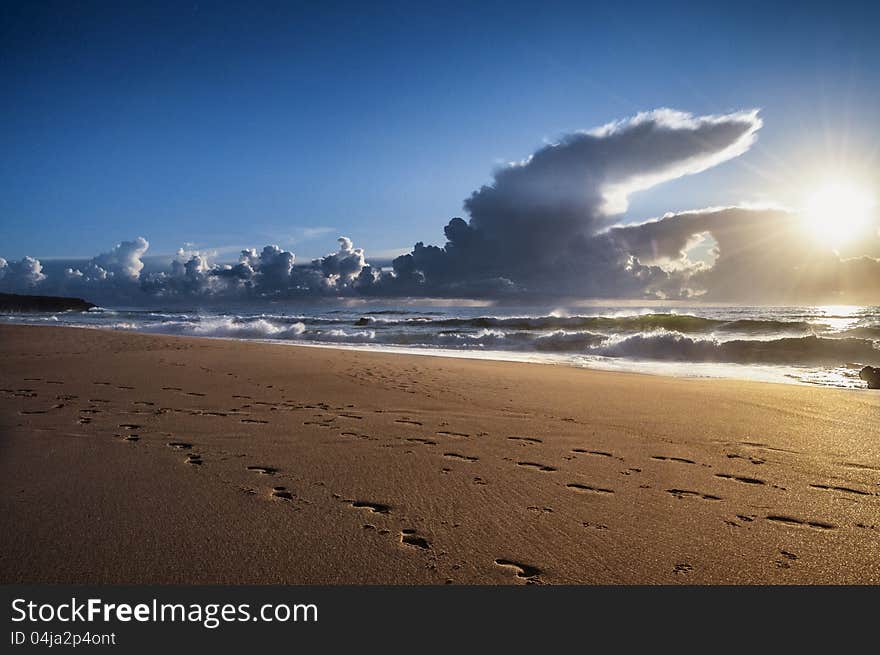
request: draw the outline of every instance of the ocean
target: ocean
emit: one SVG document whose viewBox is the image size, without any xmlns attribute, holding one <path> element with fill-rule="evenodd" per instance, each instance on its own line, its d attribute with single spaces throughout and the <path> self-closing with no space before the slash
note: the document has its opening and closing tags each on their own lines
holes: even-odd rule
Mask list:
<svg viewBox="0 0 880 655">
<path fill-rule="evenodd" d="M 520 361 L 543 362 L 584 367 L 694 377 L 725 377 L 849 388 L 865 387 L 858 374 L 863 365 L 880 365 L 880 307 L 837 306 L 809 307 L 679 306 L 500 307 L 486 304 L 464 305 L 361 302 L 302 305 L 275 303 L 231 310 L 99 308 L 84 312 L 0 315 L 0 322 L 75 326 L 176 335 L 223 338 Z"/>
</svg>

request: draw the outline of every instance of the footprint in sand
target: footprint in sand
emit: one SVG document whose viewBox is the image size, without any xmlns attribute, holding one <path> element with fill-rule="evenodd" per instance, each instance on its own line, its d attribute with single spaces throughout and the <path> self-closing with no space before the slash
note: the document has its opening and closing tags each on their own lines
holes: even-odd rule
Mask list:
<svg viewBox="0 0 880 655">
<path fill-rule="evenodd" d="M 554 472 L 558 470 L 555 467 L 535 462 L 525 461 L 517 462 L 517 466 L 534 468 L 540 471 L 545 472 Z"/>
<path fill-rule="evenodd" d="M 822 530 L 831 530 L 836 528 L 836 526 L 826 522 L 805 520 L 783 515 L 769 515 L 765 518 L 769 521 L 783 525 L 794 527 L 807 527 Z"/>
<path fill-rule="evenodd" d="M 863 496 L 875 495 L 873 493 L 849 487 L 837 486 L 821 484 L 810 484 L 809 487 L 817 490 L 834 491 Z"/>
<path fill-rule="evenodd" d="M 613 494 L 614 490 L 608 488 L 596 487 L 580 483 L 570 483 L 565 486 L 577 492 L 581 492 L 603 494 Z"/>
<path fill-rule="evenodd" d="M 791 568 L 792 562 L 796 561 L 800 558 L 796 554 L 785 550 L 781 550 L 780 553 L 782 559 L 776 560 L 775 562 L 778 568 L 783 569 L 787 569 Z"/>
<path fill-rule="evenodd" d="M 252 465 L 253 466 L 246 466 L 247 470 L 256 472 L 263 475 L 273 475 L 278 472 L 278 469 L 273 467 Z"/>
<path fill-rule="evenodd" d="M 273 497 L 287 500 L 291 500 L 293 497 L 291 493 L 283 486 L 277 486 L 273 487 L 271 495 Z"/>
<path fill-rule="evenodd" d="M 391 510 L 391 506 L 384 504 L 367 501 L 355 500 L 346 500 L 352 507 L 362 509 L 368 509 L 371 513 L 384 514 L 390 514 Z"/>
<path fill-rule="evenodd" d="M 542 439 L 532 437 L 522 436 L 509 436 L 508 439 L 511 440 L 518 441 L 526 443 L 543 443 Z"/>
<path fill-rule="evenodd" d="M 479 460 L 479 458 L 475 456 L 469 456 L 458 453 L 452 452 L 447 452 L 442 455 L 447 458 L 460 460 L 470 462 L 475 462 Z"/>
<path fill-rule="evenodd" d="M 658 455 L 656 456 L 652 456 L 651 459 L 661 461 L 667 461 L 680 463 L 692 465 L 697 463 L 692 460 L 684 458 L 671 456 L 662 456 Z"/>
<path fill-rule="evenodd" d="M 694 491 L 678 489 L 667 489 L 666 492 L 679 499 L 682 499 L 691 497 L 703 499 L 703 500 L 718 501 L 722 500 L 720 497 L 712 495 Z"/>
<path fill-rule="evenodd" d="M 717 473 L 715 477 L 752 485 L 765 485 L 766 483 L 762 480 L 755 478 L 741 476 L 737 476 L 730 474 Z"/>
<path fill-rule="evenodd" d="M 845 467 L 850 468 L 861 470 L 866 470 L 880 472 L 880 467 L 859 463 L 847 462 L 843 462 L 841 465 Z"/>
<path fill-rule="evenodd" d="M 533 579 L 540 575 L 543 572 L 539 568 L 519 562 L 511 560 L 498 558 L 494 560 L 494 564 L 498 566 L 511 571 L 515 573 L 516 577 L 528 580 Z"/>
<path fill-rule="evenodd" d="M 363 439 L 368 439 L 371 438 L 367 435 L 363 434 L 353 431 L 341 431 L 339 435 L 344 436 L 353 437 Z"/>
<path fill-rule="evenodd" d="M 417 535 L 413 529 L 402 529 L 400 535 L 400 540 L 401 544 L 414 547 L 425 550 L 429 550 L 431 546 L 430 542 L 423 537 Z"/>
</svg>

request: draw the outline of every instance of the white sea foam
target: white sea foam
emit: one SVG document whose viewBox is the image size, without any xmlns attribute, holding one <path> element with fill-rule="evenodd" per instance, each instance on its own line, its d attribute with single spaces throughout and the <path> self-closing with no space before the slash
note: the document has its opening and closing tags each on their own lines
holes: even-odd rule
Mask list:
<svg viewBox="0 0 880 655">
<path fill-rule="evenodd" d="M 0 322 L 52 323 L 191 336 L 274 341 L 292 343 L 362 347 L 574 364 L 625 370 L 716 375 L 719 370 L 736 377 L 780 378 L 833 386 L 858 386 L 857 369 L 864 364 L 880 365 L 880 308 L 762 308 L 728 307 L 659 308 L 609 307 L 577 312 L 561 307 L 528 312 L 525 308 L 489 313 L 486 307 L 419 308 L 411 304 L 401 306 L 303 307 L 283 314 L 275 307 L 256 312 L 217 312 L 167 308 L 141 309 L 103 308 L 82 313 L 11 315 L 0 316 Z"/>
</svg>

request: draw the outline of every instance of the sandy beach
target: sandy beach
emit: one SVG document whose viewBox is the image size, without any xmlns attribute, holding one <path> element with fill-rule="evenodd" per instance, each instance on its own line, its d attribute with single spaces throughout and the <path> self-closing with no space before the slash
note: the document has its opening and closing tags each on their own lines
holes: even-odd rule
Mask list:
<svg viewBox="0 0 880 655">
<path fill-rule="evenodd" d="M 684 379 L 585 370 L 562 366 L 403 355 L 67 328 L 0 326 L 0 509 L 5 520 L 0 545 L 0 577 L 4 583 L 565 584 L 579 583 L 698 584 L 880 583 L 880 393 L 741 381 Z"/>
</svg>

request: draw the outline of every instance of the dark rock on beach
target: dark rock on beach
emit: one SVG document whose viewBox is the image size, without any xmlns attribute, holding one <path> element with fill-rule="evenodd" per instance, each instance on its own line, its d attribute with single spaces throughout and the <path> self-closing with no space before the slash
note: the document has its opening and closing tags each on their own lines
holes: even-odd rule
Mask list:
<svg viewBox="0 0 880 655">
<path fill-rule="evenodd" d="M 866 381 L 869 389 L 880 389 L 880 367 L 865 366 L 860 372 L 859 376 L 861 379 Z"/>
<path fill-rule="evenodd" d="M 85 311 L 97 306 L 79 298 L 10 294 L 0 293 L 0 312 L 45 312 L 68 311 Z"/>
</svg>

